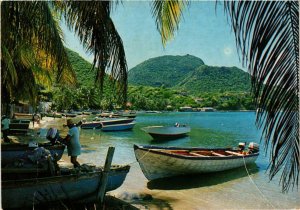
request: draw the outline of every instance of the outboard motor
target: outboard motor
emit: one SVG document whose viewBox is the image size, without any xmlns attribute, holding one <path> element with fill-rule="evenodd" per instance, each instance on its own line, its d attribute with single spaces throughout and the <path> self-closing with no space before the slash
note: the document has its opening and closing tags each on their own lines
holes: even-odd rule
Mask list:
<svg viewBox="0 0 300 210">
<path fill-rule="evenodd" d="M 53 146 L 56 142 L 57 144 L 61 139 L 61 138 L 57 129 L 55 128 L 50 128 L 47 133 L 46 137 L 52 144 Z"/>
<path fill-rule="evenodd" d="M 249 143 L 249 144 L 248 148 L 250 153 L 257 153 L 259 150 L 259 145 L 256 143 L 253 142 Z"/>
<path fill-rule="evenodd" d="M 242 151 L 245 149 L 246 143 L 244 142 L 240 142 L 238 146 L 238 148 Z"/>
</svg>

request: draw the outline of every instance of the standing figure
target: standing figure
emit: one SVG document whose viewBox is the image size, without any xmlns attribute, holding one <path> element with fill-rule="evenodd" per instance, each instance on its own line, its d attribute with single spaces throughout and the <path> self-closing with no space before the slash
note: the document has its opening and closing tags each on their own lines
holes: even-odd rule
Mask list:
<svg viewBox="0 0 300 210">
<path fill-rule="evenodd" d="M 5 114 L 2 118 L 2 123 L 1 121 L 2 126 L 2 130 L 4 142 L 9 143 L 10 141 L 9 137 L 8 139 L 9 129 L 10 120 Z"/>
<path fill-rule="evenodd" d="M 81 147 L 79 139 L 79 130 L 72 120 L 73 119 L 68 119 L 67 121 L 67 125 L 69 129 L 68 133 L 64 140 L 67 144 L 68 156 L 71 156 L 70 162 L 74 165 L 74 168 L 81 166 L 77 160 L 77 156 L 81 154 Z"/>
</svg>

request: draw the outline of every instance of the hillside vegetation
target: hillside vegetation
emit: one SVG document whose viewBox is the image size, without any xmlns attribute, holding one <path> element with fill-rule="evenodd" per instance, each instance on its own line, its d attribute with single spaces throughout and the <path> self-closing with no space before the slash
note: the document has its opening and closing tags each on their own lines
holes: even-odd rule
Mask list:
<svg viewBox="0 0 300 210">
<path fill-rule="evenodd" d="M 218 67 L 212 66 L 202 65 L 186 76 L 186 78 L 175 87 L 177 87 L 185 90 L 189 92 L 194 94 L 206 92 L 223 92 L 227 91 L 234 92 L 249 92 L 251 86 L 249 74 L 240 69 L 236 67 Z"/>
<path fill-rule="evenodd" d="M 93 65 L 81 57 L 78 53 L 73 51 L 69 49 L 67 49 L 66 48 L 68 57 L 72 66 L 75 71 L 76 75 L 79 85 L 83 85 L 91 87 L 92 86 L 94 86 L 95 77 L 95 73 L 92 68 L 93 66 Z"/>
<path fill-rule="evenodd" d="M 187 93 L 196 95 L 207 92 L 214 92 L 216 93 L 229 91 L 230 92 L 246 92 L 250 91 L 250 79 L 248 73 L 236 67 L 218 67 L 205 65 L 201 59 L 191 55 L 184 56 L 164 56 L 153 58 L 143 62 L 130 70 L 128 80 L 130 85 L 140 85 L 156 87 L 168 87 L 180 90 L 186 91 Z"/>
<path fill-rule="evenodd" d="M 169 55 L 167 56 L 163 56 L 149 59 L 145 61 L 133 68 L 129 71 L 128 80 L 129 84 L 134 85 L 141 85 L 157 87 L 163 86 L 168 87 L 172 87 L 176 85 L 180 82 L 191 72 L 197 67 L 204 64 L 204 63 L 201 59 L 191 55 L 179 56 L 173 56 Z"/>
<path fill-rule="evenodd" d="M 126 108 L 137 110 L 177 110 L 181 107 L 186 106 L 190 106 L 194 108 L 209 107 L 213 107 L 219 110 L 244 110 L 255 109 L 248 90 L 250 85 L 248 74 L 235 67 L 214 67 L 208 66 L 200 59 L 190 55 L 184 56 L 166 56 L 150 59 L 137 66 L 129 71 L 130 83 L 128 89 L 128 101 L 132 105 Z M 116 99 L 115 95 L 106 80 L 104 87 L 104 94 L 101 95 L 99 89 L 94 82 L 94 72 L 92 69 L 92 64 L 85 60 L 77 53 L 70 50 L 67 50 L 72 65 L 76 72 L 79 83 L 76 89 L 64 86 L 60 87 L 55 87 L 52 91 L 53 108 L 59 110 L 100 109 L 106 109 L 111 110 L 116 107 L 121 106 Z M 132 78 L 137 77 L 137 83 L 148 84 L 152 85 L 132 85 Z M 174 77 L 174 75 L 180 75 L 180 77 Z M 148 75 L 143 77 L 139 75 Z M 147 70 L 152 69 L 152 71 Z"/>
</svg>

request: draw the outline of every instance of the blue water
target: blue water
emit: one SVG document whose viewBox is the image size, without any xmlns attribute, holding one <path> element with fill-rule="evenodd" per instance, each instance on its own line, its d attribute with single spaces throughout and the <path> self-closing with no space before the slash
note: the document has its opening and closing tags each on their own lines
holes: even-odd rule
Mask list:
<svg viewBox="0 0 300 210">
<path fill-rule="evenodd" d="M 279 182 L 280 176 L 275 177 L 274 181 L 269 181 L 267 170 L 269 159 L 265 154 L 262 146 L 264 142 L 260 142 L 261 136 L 261 131 L 255 127 L 255 112 L 203 112 L 181 113 L 169 112 L 171 113 L 147 114 L 139 114 L 136 118 L 136 125 L 132 131 L 114 132 L 102 132 L 99 130 L 81 130 L 81 135 L 82 153 L 79 158 L 81 163 L 86 162 L 103 166 L 105 159 L 108 146 L 115 146 L 115 151 L 113 162 L 115 164 L 131 164 L 131 169 L 122 187 L 111 193 L 112 194 L 146 209 L 205 209 L 209 208 L 216 209 L 246 209 L 267 209 L 300 208 L 300 198 L 299 193 L 295 189 L 287 194 L 282 194 Z M 145 144 L 188 147 L 221 147 L 228 146 L 233 147 L 237 146 L 239 142 L 256 142 L 261 144 L 261 152 L 255 164 L 247 168 L 241 168 L 229 171 L 214 174 L 202 175 L 198 175 L 176 178 L 172 178 L 157 182 L 149 182 L 143 175 L 134 155 L 133 144 Z M 177 122 L 191 126 L 191 132 L 189 136 L 180 139 L 168 141 L 153 141 L 152 137 L 140 129 L 143 127 L 158 125 L 173 125 Z M 137 194 L 150 194 L 154 199 L 150 201 L 145 201 L 128 199 L 129 195 L 135 195 Z M 64 120 L 57 120 L 54 122 L 50 122 L 47 126 L 56 125 Z M 62 135 L 66 133 L 67 129 L 62 129 Z"/>
</svg>

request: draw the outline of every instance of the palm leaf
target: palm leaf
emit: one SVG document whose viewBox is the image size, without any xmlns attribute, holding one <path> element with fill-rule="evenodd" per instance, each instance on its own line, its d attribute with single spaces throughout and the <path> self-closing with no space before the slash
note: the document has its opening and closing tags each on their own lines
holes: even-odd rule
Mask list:
<svg viewBox="0 0 300 210">
<path fill-rule="evenodd" d="M 257 115 L 256 124 L 263 129 L 263 134 L 266 148 L 271 147 L 270 167 L 270 179 L 274 178 L 275 175 L 282 170 L 281 181 L 283 191 L 288 191 L 291 186 L 298 185 L 299 175 L 299 89 L 299 77 L 298 73 L 299 67 L 299 1 L 231 1 L 229 2 L 225 1 L 225 7 L 232 21 L 232 27 L 235 33 L 237 46 L 242 55 L 243 63 L 248 66 L 249 71 L 252 77 L 252 83 L 253 91 L 257 106 L 260 110 Z"/>
<path fill-rule="evenodd" d="M 163 1 L 159 0 L 155 0 L 154 2 L 153 0 L 152 11 L 153 16 L 156 20 L 156 23 L 158 31 L 160 32 L 163 45 L 164 46 L 165 46 L 167 41 L 173 38 L 174 33 L 178 30 L 178 25 L 182 16 L 182 14 L 183 10 L 188 3 L 187 1 L 177 0 L 167 0 Z"/>
<path fill-rule="evenodd" d="M 126 102 L 127 98 L 126 94 L 127 90 L 127 65 L 122 41 L 110 17 L 110 12 L 112 5 L 110 1 L 96 1 L 88 2 L 68 1 L 62 6 L 64 10 L 66 21 L 69 27 L 74 30 L 85 47 L 87 51 L 94 54 L 94 58 L 93 65 L 97 68 L 96 75 L 96 80 L 100 85 L 102 93 L 104 83 L 105 73 L 109 73 L 110 77 L 118 96 L 120 96 L 120 101 Z"/>
<path fill-rule="evenodd" d="M 75 80 L 75 75 L 68 60 L 60 35 L 60 32 L 57 28 L 58 22 L 52 18 L 51 11 L 47 2 L 6 1 L 1 3 L 1 31 L 2 41 L 1 50 L 5 55 L 1 60 L 2 72 L 4 76 L 9 75 L 14 76 L 14 80 L 7 80 L 4 78 L 2 87 L 6 88 L 12 97 L 19 95 L 23 97 L 26 95 L 33 98 L 33 93 L 38 93 L 29 88 L 36 88 L 36 80 L 35 75 L 37 75 L 36 69 L 43 69 L 42 64 L 42 58 L 49 61 L 48 64 L 48 68 L 51 72 L 53 74 L 57 75 L 57 80 L 60 81 L 64 73 L 68 72 L 68 77 L 72 77 L 72 80 L 65 81 L 63 82 L 73 84 Z M 13 75 L 12 73 L 15 68 L 15 72 Z M 44 57 L 39 54 L 43 53 Z M 19 94 L 15 91 L 22 92 Z M 22 81 L 26 78 L 26 82 Z M 27 93 L 23 92 L 25 91 L 30 91 Z"/>
</svg>

